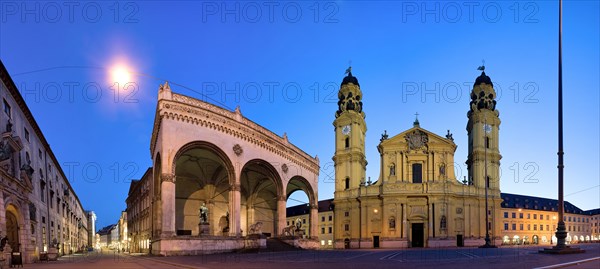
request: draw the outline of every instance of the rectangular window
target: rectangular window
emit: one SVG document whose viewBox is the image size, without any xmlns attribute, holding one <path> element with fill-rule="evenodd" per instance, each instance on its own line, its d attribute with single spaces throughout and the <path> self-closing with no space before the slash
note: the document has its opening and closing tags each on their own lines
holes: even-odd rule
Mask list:
<svg viewBox="0 0 600 269">
<path fill-rule="evenodd" d="M 302 221 L 303 225 L 304 224 L 306 223 L 306 219 L 303 218 Z"/>
<path fill-rule="evenodd" d="M 350 185 L 350 180 L 351 179 L 347 178 L 345 180 L 345 189 L 349 189 Z"/>
<path fill-rule="evenodd" d="M 344 217 L 349 217 L 349 211 L 345 211 L 344 215 L 346 216 Z"/>
<path fill-rule="evenodd" d="M 30 140 L 30 136 L 29 131 L 25 128 L 24 127 L 24 131 L 25 139 L 29 142 Z"/>
<path fill-rule="evenodd" d="M 414 163 L 413 165 L 412 163 L 412 168 L 413 174 L 412 183 L 422 183 L 422 164 L 418 163 Z"/>
<path fill-rule="evenodd" d="M 328 240 L 328 245 L 331 246 L 332 244 L 332 240 Z"/>
<path fill-rule="evenodd" d="M 520 230 L 523 230 L 524 225 L 522 224 L 518 225 L 520 226 Z"/>
<path fill-rule="evenodd" d="M 543 226 L 544 225 L 540 224 L 540 231 L 541 231 L 545 230 L 543 228 Z"/>
<path fill-rule="evenodd" d="M 344 224 L 344 229 L 345 231 L 349 231 L 349 224 Z"/>
<path fill-rule="evenodd" d="M 325 234 L 325 229 L 323 226 L 321 229 L 321 234 Z"/>
<path fill-rule="evenodd" d="M 533 214 L 533 219 L 537 219 L 537 214 Z"/>
<path fill-rule="evenodd" d="M 514 222 L 512 225 L 512 230 L 516 230 L 516 225 Z"/>
<path fill-rule="evenodd" d="M 504 218 L 508 218 L 508 212 L 504 212 Z"/>
<path fill-rule="evenodd" d="M 549 215 L 546 215 L 546 220 L 549 220 Z"/>
<path fill-rule="evenodd" d="M 531 219 L 529 218 L 531 217 L 529 213 L 527 215 L 527 219 Z"/>
<path fill-rule="evenodd" d="M 527 230 L 530 231 L 531 229 L 531 224 L 528 224 L 527 226 Z"/>
<path fill-rule="evenodd" d="M 519 218 L 522 219 L 523 219 L 523 213 L 519 213 Z"/>
<path fill-rule="evenodd" d="M 490 148 L 490 141 L 489 137 L 486 137 L 486 148 Z"/>
<path fill-rule="evenodd" d="M 321 240 L 321 245 L 324 246 L 325 244 L 325 240 Z"/>
<path fill-rule="evenodd" d="M 509 226 L 509 224 L 508 223 L 504 223 L 504 230 L 508 230 Z"/>
<path fill-rule="evenodd" d="M 3 108 L 5 113 L 7 114 L 9 119 L 11 119 L 11 107 L 5 99 L 3 99 Z"/>
<path fill-rule="evenodd" d="M 326 221 L 325 220 L 325 216 L 322 216 L 322 222 Z"/>
<path fill-rule="evenodd" d="M 329 221 L 332 221 L 332 215 L 329 215 L 328 218 Z"/>
<path fill-rule="evenodd" d="M 40 187 L 41 201 L 44 202 L 45 202 L 45 187 L 46 185 L 44 181 L 40 181 Z"/>
<path fill-rule="evenodd" d="M 330 227 L 332 226 L 328 227 L 328 233 L 331 234 L 332 232 L 332 227 Z"/>
<path fill-rule="evenodd" d="M 534 224 L 533 226 L 533 230 L 536 231 L 537 229 L 537 224 Z"/>
<path fill-rule="evenodd" d="M 514 211 L 512 214 L 512 218 L 516 218 L 516 214 Z"/>
</svg>

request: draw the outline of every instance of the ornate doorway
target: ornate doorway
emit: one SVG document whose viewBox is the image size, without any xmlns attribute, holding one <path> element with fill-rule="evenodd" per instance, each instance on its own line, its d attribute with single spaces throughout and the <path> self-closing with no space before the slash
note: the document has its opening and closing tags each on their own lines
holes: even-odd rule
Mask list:
<svg viewBox="0 0 600 269">
<path fill-rule="evenodd" d="M 411 235 L 412 235 L 411 246 L 414 247 L 424 247 L 424 224 L 422 223 L 413 223 L 411 226 L 412 230 Z"/>
<path fill-rule="evenodd" d="M 7 242 L 11 247 L 13 251 L 19 251 L 20 246 L 19 242 L 19 227 L 18 222 L 16 217 L 11 211 L 7 211 L 6 214 L 6 222 Z"/>
</svg>

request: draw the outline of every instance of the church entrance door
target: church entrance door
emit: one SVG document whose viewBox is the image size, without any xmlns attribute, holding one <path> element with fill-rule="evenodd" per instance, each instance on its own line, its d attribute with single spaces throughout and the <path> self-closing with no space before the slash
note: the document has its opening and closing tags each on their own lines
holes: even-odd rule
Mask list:
<svg viewBox="0 0 600 269">
<path fill-rule="evenodd" d="M 411 227 L 412 233 L 412 237 L 411 246 L 414 247 L 424 247 L 424 224 L 422 223 L 413 223 Z"/>
</svg>

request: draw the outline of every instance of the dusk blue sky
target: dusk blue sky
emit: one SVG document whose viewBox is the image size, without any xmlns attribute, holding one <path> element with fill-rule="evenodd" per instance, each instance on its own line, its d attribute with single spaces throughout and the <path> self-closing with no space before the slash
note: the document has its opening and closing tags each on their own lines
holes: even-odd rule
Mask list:
<svg viewBox="0 0 600 269">
<path fill-rule="evenodd" d="M 421 127 L 443 136 L 450 129 L 458 146 L 455 156 L 456 178 L 466 176 L 467 138 L 466 128 L 469 95 L 483 59 L 498 95 L 498 108 L 500 112 L 501 192 L 557 198 L 557 102 L 558 2 L 403 2 L 381 1 L 285 2 L 196 2 L 192 1 L 108 2 L 75 2 L 71 6 L 56 2 L 1 2 L 0 7 L 0 57 L 24 97 L 85 208 L 97 212 L 99 228 L 116 222 L 125 205 L 130 179 L 138 179 L 151 164 L 149 145 L 156 105 L 158 85 L 168 79 L 173 91 L 208 101 L 232 110 L 239 105 L 243 115 L 280 135 L 287 133 L 290 141 L 308 153 L 320 159 L 319 199 L 333 198 L 333 173 L 334 133 L 332 123 L 337 106 L 337 91 L 350 61 L 363 93 L 367 125 L 367 174 L 374 182 L 379 176 L 379 156 L 376 147 L 385 129 L 391 137 L 411 127 L 418 111 Z M 566 1 L 563 5 L 564 122 L 565 142 L 565 199 L 584 210 L 600 207 L 600 82 L 600 6 L 598 1 Z M 109 69 L 119 62 L 132 68 L 134 88 L 116 91 L 110 89 Z M 295 193 L 288 205 L 307 201 L 306 195 Z"/>
</svg>

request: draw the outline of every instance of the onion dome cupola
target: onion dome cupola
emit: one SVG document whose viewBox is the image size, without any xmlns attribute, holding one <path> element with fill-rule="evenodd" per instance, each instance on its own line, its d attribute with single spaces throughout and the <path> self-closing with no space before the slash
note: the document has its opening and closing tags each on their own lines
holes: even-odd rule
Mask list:
<svg viewBox="0 0 600 269">
<path fill-rule="evenodd" d="M 484 70 L 486 66 L 481 66 L 477 69 L 482 71 L 481 75 L 477 77 L 474 84 L 473 89 L 470 95 L 471 99 L 470 104 L 470 109 L 468 115 L 472 114 L 476 110 L 481 110 L 486 109 L 492 111 L 496 111 L 496 94 L 490 77 L 486 75 Z"/>
<path fill-rule="evenodd" d="M 344 77 L 339 89 L 338 96 L 338 109 L 336 112 L 336 118 L 340 116 L 343 112 L 355 112 L 361 114 L 364 119 L 365 115 L 362 109 L 363 105 L 362 100 L 362 94 L 359 83 L 357 78 L 352 75 L 350 66 L 346 71 L 347 76 Z"/>
</svg>

